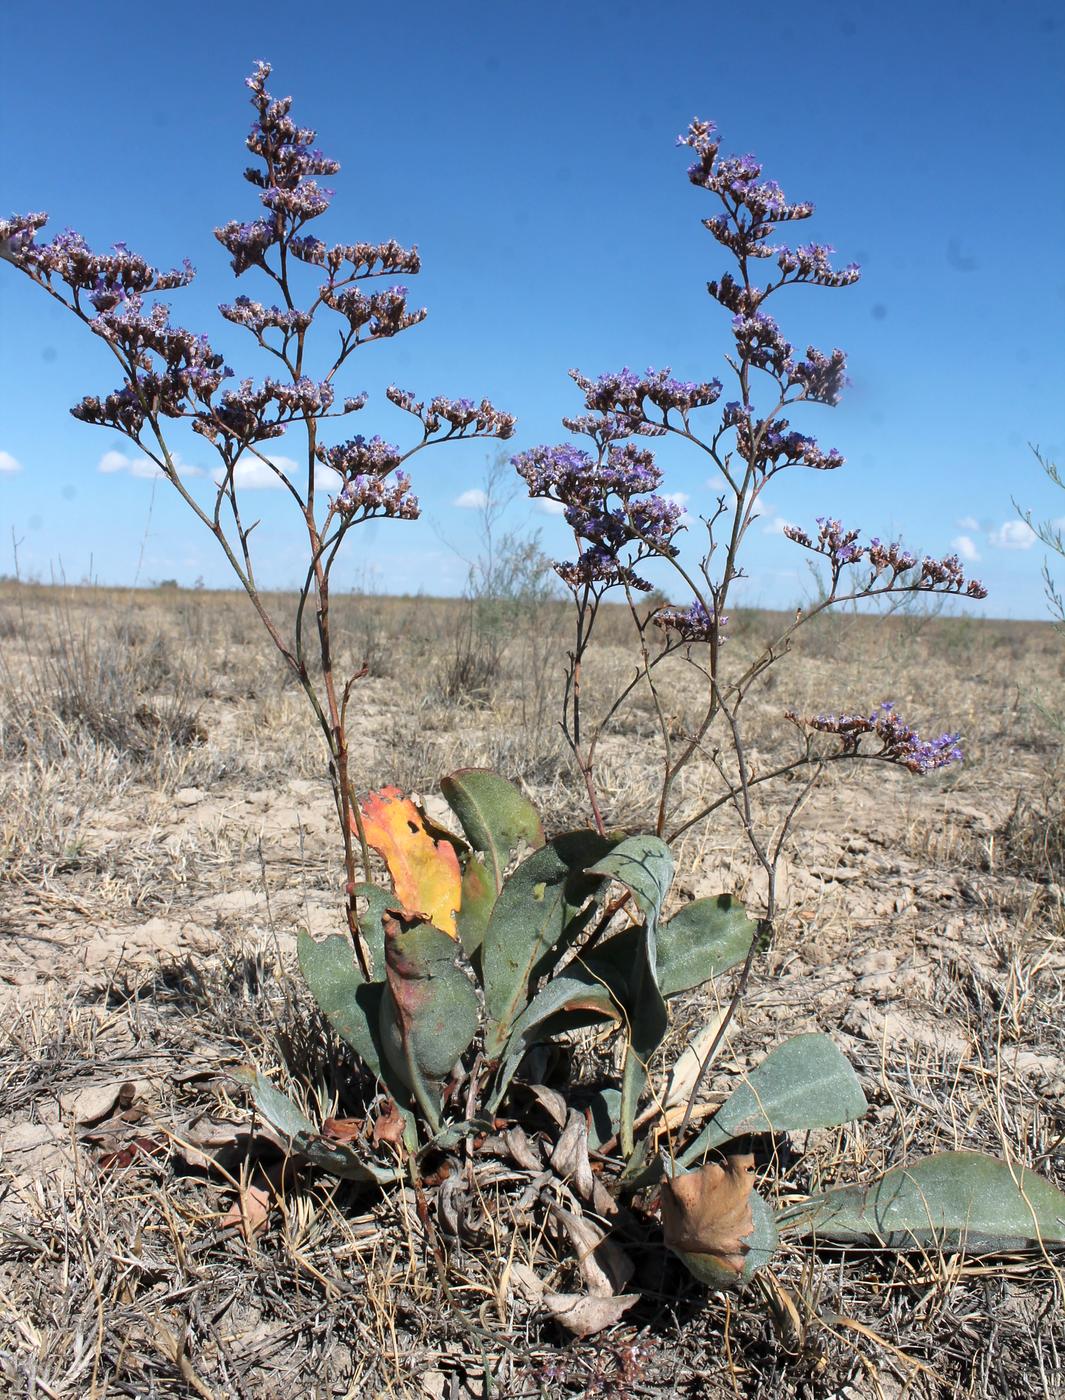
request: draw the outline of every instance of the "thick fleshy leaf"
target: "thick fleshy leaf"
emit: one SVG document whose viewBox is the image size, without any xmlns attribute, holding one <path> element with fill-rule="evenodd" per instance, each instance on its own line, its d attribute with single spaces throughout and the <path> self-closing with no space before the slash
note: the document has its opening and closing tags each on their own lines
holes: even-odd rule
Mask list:
<svg viewBox="0 0 1065 1400">
<path fill-rule="evenodd" d="M 323 1014 L 336 1032 L 355 1052 L 377 1078 L 383 1078 L 380 1033 L 380 1011 L 384 982 L 367 983 L 354 959 L 351 940 L 337 934 L 318 943 L 304 930 L 297 937 L 297 950 L 300 968 L 307 985 Z M 384 971 L 384 949 L 382 941 L 380 955 L 374 950 L 375 966 Z"/>
<path fill-rule="evenodd" d="M 870 1184 L 837 1188 L 778 1213 L 779 1228 L 837 1243 L 885 1247 L 898 1250 L 941 1248 L 984 1254 L 1065 1243 L 1065 1194 L 1032 1170 L 971 1151 L 952 1151 L 926 1157 L 912 1164 L 893 1168 Z"/>
<path fill-rule="evenodd" d="M 479 1023 L 479 1002 L 471 981 L 456 964 L 457 943 L 431 924 L 403 917 L 385 917 L 387 986 L 381 1005 L 381 1034 L 385 1059 L 414 1094 L 434 1130 L 439 1127 L 438 1103 L 440 1083 L 455 1065 L 476 1034 Z"/>
<path fill-rule="evenodd" d="M 646 1083 L 648 1061 L 660 1043 L 668 1024 L 668 1015 L 658 981 L 657 950 L 658 919 L 673 876 L 674 864 L 670 848 L 659 838 L 650 834 L 625 838 L 590 869 L 590 873 L 611 878 L 628 887 L 645 921 L 640 929 L 621 993 L 629 1022 L 629 1039 L 622 1076 L 620 1136 L 621 1151 L 630 1155 L 634 1145 L 634 1124 L 639 1098 Z"/>
<path fill-rule="evenodd" d="M 589 1145 L 596 1150 L 616 1136 L 620 1117 L 620 1109 L 621 1099 L 620 1090 L 610 1085 L 597 1091 L 588 1104 L 588 1111 L 590 1115 L 589 1136 Z"/>
<path fill-rule="evenodd" d="M 458 935 L 467 957 L 471 959 L 481 946 L 496 897 L 496 889 L 480 857 L 471 851 L 467 854 L 462 875 L 461 902 L 457 918 Z"/>
<path fill-rule="evenodd" d="M 817 1033 L 796 1036 L 777 1047 L 753 1069 L 678 1160 L 681 1165 L 689 1165 L 708 1151 L 746 1134 L 810 1129 L 833 1126 L 858 1118 L 867 1110 L 866 1100 L 852 1068 L 829 1036 Z"/>
<path fill-rule="evenodd" d="M 668 921 L 657 926 L 657 978 L 660 991 L 666 999 L 702 985 L 743 961 L 757 932 L 757 922 L 749 919 L 743 906 L 732 895 L 723 894 L 692 901 L 683 907 Z M 590 961 L 611 983 L 625 976 L 633 964 L 642 934 L 641 928 L 631 927 L 614 936 L 599 947 Z"/>
<path fill-rule="evenodd" d="M 359 925 L 360 931 L 372 957 L 374 981 L 383 983 L 385 978 L 383 917 L 386 912 L 403 906 L 396 894 L 369 883 L 360 883 L 354 887 L 354 895 L 366 902 L 366 908 L 360 917 Z"/>
<path fill-rule="evenodd" d="M 350 1146 L 324 1139 L 299 1107 L 253 1067 L 246 1066 L 233 1071 L 234 1076 L 250 1088 L 257 1109 L 271 1126 L 290 1141 L 293 1150 L 312 1165 L 344 1179 L 387 1184 L 398 1179 L 398 1170 L 363 1161 Z"/>
<path fill-rule="evenodd" d="M 484 855 L 486 868 L 498 893 L 502 887 L 506 866 L 521 843 L 535 850 L 544 845 L 544 834 L 540 818 L 534 806 L 513 784 L 488 769 L 467 768 L 457 771 L 441 779 L 441 792 L 456 815 L 471 846 Z"/>
<path fill-rule="evenodd" d="M 671 919 L 660 927 L 658 939 L 658 964 L 659 982 L 663 995 L 668 998 L 698 987 L 742 962 L 758 932 L 757 922 L 749 918 L 743 905 L 733 895 L 724 894 L 695 900 L 682 907 Z"/>
<path fill-rule="evenodd" d="M 423 916 L 436 927 L 453 938 L 457 938 L 456 916 L 461 903 L 461 874 L 455 846 L 445 833 L 430 827 L 420 809 L 396 787 L 387 787 L 368 795 L 360 805 L 367 842 L 384 857 L 391 874 L 397 898 L 405 909 Z"/>
<path fill-rule="evenodd" d="M 506 1045 L 513 1024 L 529 1002 L 531 983 L 543 958 L 572 935 L 578 915 L 602 883 L 602 877 L 585 873 L 587 867 L 607 853 L 613 842 L 590 830 L 561 835 L 525 859 L 505 882 L 493 909 L 481 949 L 481 964 L 489 1026 L 484 1049 L 489 1060 L 499 1056 Z"/>
<path fill-rule="evenodd" d="M 566 1029 L 603 1020 L 620 1021 L 621 1015 L 608 989 L 578 964 L 571 964 L 565 971 L 545 984 L 514 1023 L 487 1109 L 490 1114 L 497 1108 L 523 1056 L 531 1045 L 549 1037 L 559 1024 L 559 1017 L 566 1015 Z"/>
</svg>

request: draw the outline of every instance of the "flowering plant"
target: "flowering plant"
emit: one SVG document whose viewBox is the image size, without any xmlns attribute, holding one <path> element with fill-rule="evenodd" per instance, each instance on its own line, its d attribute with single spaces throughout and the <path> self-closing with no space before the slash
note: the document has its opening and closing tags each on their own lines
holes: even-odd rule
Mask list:
<svg viewBox="0 0 1065 1400">
<path fill-rule="evenodd" d="M 874 760 L 925 774 L 961 758 L 956 733 L 925 741 L 884 702 L 868 713 L 789 717 L 800 739 L 794 759 L 756 773 L 744 742 L 740 709 L 753 684 L 789 648 L 797 628 L 834 603 L 909 593 L 984 596 L 954 558 L 925 560 L 824 518 L 815 536 L 789 526 L 788 537 L 826 562 L 829 583 L 820 602 L 786 626 L 753 662 L 728 671 L 723 650 L 743 545 L 767 484 L 786 468 L 837 469 L 843 457 L 791 426 L 784 409 L 836 402 L 846 381 L 843 351 L 796 353 L 764 306 L 768 297 L 797 284 L 839 288 L 855 282 L 858 269 L 833 270 L 825 245 L 773 246 L 776 227 L 810 217 L 812 205 L 789 202 L 751 156 L 721 158 L 715 128 L 697 120 L 680 140 L 696 154 L 689 177 L 722 206 L 705 224 L 738 265 L 707 287 L 732 316 L 730 368 L 739 387 L 710 431 L 696 417 L 722 397 L 720 381 L 681 382 L 665 370 L 574 376 L 586 411 L 565 424 L 593 446 L 534 447 L 513 459 L 531 493 L 562 505 L 577 555 L 556 567 L 575 604 L 576 636 L 565 677 L 563 727 L 588 797 L 593 828 L 549 836 L 524 793 L 486 770 L 462 770 L 440 780 L 458 830 L 439 826 L 397 788 L 358 796 L 349 777 L 348 708 L 360 673 L 335 675 L 330 617 L 330 571 L 351 528 L 372 517 L 414 518 L 419 510 L 402 466 L 430 443 L 513 435 L 514 419 L 485 400 L 419 398 L 393 385 L 386 397 L 420 424 L 420 439 L 406 451 L 373 435 L 326 444 L 322 424 L 363 410 L 365 396 L 336 399 L 335 376 L 357 347 L 404 332 L 424 318 L 400 284 L 367 294 L 363 281 L 419 271 L 418 251 L 394 244 L 326 244 L 306 229 L 330 204 L 320 180 L 338 169 L 265 87 L 271 69 L 259 63 L 249 81 L 256 118 L 247 141 L 263 213 L 215 230 L 238 277 L 253 269 L 273 283 L 278 301 L 268 306 L 242 295 L 219 310 L 277 361 L 276 377 L 236 380 L 206 339 L 170 324 L 168 307 L 145 299 L 188 284 L 192 268 L 162 273 L 120 245 L 99 255 L 72 232 L 40 244 L 41 214 L 0 223 L 2 254 L 85 323 L 119 362 L 123 383 L 109 395 L 83 398 L 74 415 L 135 440 L 214 536 L 308 700 L 326 741 L 344 856 L 348 935 L 297 940 L 301 971 L 323 1013 L 363 1066 L 367 1113 L 342 1135 L 314 1122 L 254 1069 L 242 1074 L 258 1106 L 304 1162 L 377 1187 L 411 1176 L 426 1233 L 462 1235 L 496 1158 L 507 1158 L 526 1188 L 516 1212 L 537 1204 L 568 1232 L 593 1296 L 537 1294 L 561 1322 L 584 1335 L 616 1320 L 639 1296 L 621 1293 L 634 1268 L 597 1225 L 658 1185 L 664 1240 L 698 1277 L 717 1287 L 738 1287 L 771 1257 L 782 1229 L 839 1243 L 1013 1247 L 1065 1241 L 1065 1201 L 1042 1179 L 973 1153 L 948 1153 L 775 1211 L 754 1188 L 754 1147 L 787 1132 L 848 1123 L 867 1107 L 855 1074 L 827 1035 L 799 1035 L 774 1048 L 717 1106 L 699 1103 L 701 1085 L 741 1000 L 755 957 L 773 933 L 776 865 L 799 805 L 830 761 Z M 241 466 L 250 459 L 274 473 L 293 501 L 308 543 L 307 574 L 288 630 L 269 609 L 256 583 L 251 534 L 240 504 Z M 728 892 L 680 904 L 667 919 L 678 836 L 731 804 L 767 877 L 767 905 L 756 922 Z M 597 783 L 596 746 L 626 697 L 645 686 L 658 721 L 662 774 L 653 816 L 633 832 L 612 826 Z M 637 674 L 589 727 L 582 722 L 583 668 L 604 597 L 623 594 L 639 645 Z M 724 483 L 696 565 L 681 551 L 686 522 L 646 441 L 680 438 L 708 457 Z M 675 1065 L 663 1084 L 650 1066 L 669 1025 L 668 1001 L 740 968 L 739 978 L 694 1073 Z M 544 1048 L 592 1024 L 617 1048 L 618 1074 L 544 1084 Z M 187 486 L 166 434 L 184 421 L 219 453 L 215 498 L 205 507 Z M 677 733 L 660 699 L 659 668 L 674 655 L 696 668 L 706 700 L 698 721 Z M 756 785 L 803 770 L 806 778 L 772 840 L 760 833 L 750 798 Z M 721 789 L 687 808 L 677 780 L 696 755 L 709 756 Z M 339 318 L 339 346 L 320 378 L 311 375 L 309 332 L 318 316 Z M 685 599 L 640 610 L 650 566 L 672 570 Z M 306 440 L 299 479 L 264 446 L 293 429 Z M 310 670 L 307 611 L 314 609 L 321 680 Z M 317 280 L 308 297 L 296 298 L 299 272 Z M 772 260 L 777 272 L 757 283 L 757 265 Z"/>
<path fill-rule="evenodd" d="M 336 375 L 357 349 L 416 327 L 428 312 L 409 306 L 407 286 L 394 284 L 367 293 L 362 286 L 378 279 L 416 275 L 422 267 L 418 250 L 390 241 L 328 244 L 311 231 L 312 222 L 327 212 L 333 192 L 318 183 L 341 168 L 315 145 L 316 133 L 292 120 L 292 98 L 273 98 L 267 88 L 271 66 L 259 61 L 247 81 L 255 116 L 245 145 L 255 160 L 243 177 L 258 190 L 262 212 L 252 221 L 232 220 L 214 231 L 238 278 L 253 270 L 273 284 L 270 305 L 243 294 L 218 308 L 225 320 L 244 329 L 275 363 L 272 376 L 238 379 L 205 337 L 171 324 L 169 305 L 145 299 L 185 287 L 195 276 L 191 264 L 163 273 L 121 243 L 105 254 L 92 251 L 80 234 L 69 230 L 42 244 L 37 238 L 48 217 L 39 212 L 0 220 L 0 254 L 76 315 L 108 348 L 120 367 L 123 382 L 109 394 L 87 396 L 70 411 L 82 422 L 115 430 L 138 445 L 214 537 L 289 669 L 303 688 L 325 739 L 343 841 L 348 890 L 357 884 L 359 854 L 367 872 L 370 859 L 349 774 L 347 717 L 352 691 L 366 669 L 336 676 L 330 624 L 330 581 L 338 553 L 354 526 L 376 518 L 417 519 L 420 508 L 404 466 L 427 446 L 454 441 L 512 436 L 515 419 L 486 400 L 437 396 L 424 400 L 394 384 L 387 391 L 388 401 L 418 421 L 420 434 L 408 448 L 362 433 L 327 445 L 323 425 L 364 410 L 367 395 L 337 397 Z M 293 503 L 307 544 L 306 574 L 294 616 L 285 623 L 272 612 L 257 583 L 252 536 L 257 522 L 247 520 L 242 507 L 243 468 L 257 465 L 274 476 Z M 214 500 L 203 505 L 186 482 L 168 433 L 181 422 L 212 446 L 219 459 Z M 327 318 L 340 341 L 319 371 L 312 372 L 312 328 Z M 292 432 L 303 433 L 302 466 L 268 455 L 267 444 Z M 365 966 L 354 894 L 348 896 L 348 923 Z M 322 678 L 316 682 L 308 662 L 312 646 L 319 651 Z M 309 637 L 309 612 L 315 614 L 314 642 Z"/>
</svg>

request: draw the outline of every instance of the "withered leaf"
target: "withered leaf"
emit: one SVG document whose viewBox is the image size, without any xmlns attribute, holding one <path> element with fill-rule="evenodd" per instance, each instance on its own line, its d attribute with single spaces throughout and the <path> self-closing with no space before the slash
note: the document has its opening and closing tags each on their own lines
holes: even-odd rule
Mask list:
<svg viewBox="0 0 1065 1400">
<path fill-rule="evenodd" d="M 621 1248 L 606 1236 L 603 1230 L 586 1217 L 577 1215 L 550 1201 L 549 1209 L 552 1216 L 563 1226 L 575 1251 L 579 1268 L 590 1293 L 597 1297 L 608 1297 L 617 1293 L 632 1277 L 634 1269 L 631 1259 Z"/>
<path fill-rule="evenodd" d="M 219 1223 L 222 1230 L 239 1227 L 244 1235 L 245 1239 L 249 1241 L 265 1229 L 268 1222 L 273 1196 L 269 1188 L 258 1186 L 246 1186 L 241 1189 L 237 1199 Z"/>
<path fill-rule="evenodd" d="M 385 1108 L 375 1120 L 372 1135 L 372 1142 L 375 1147 L 384 1142 L 398 1147 L 403 1141 L 405 1126 L 404 1118 L 396 1103 L 390 1098 Z"/>
<path fill-rule="evenodd" d="M 366 839 L 385 859 L 392 877 L 396 896 L 406 909 L 422 914 L 436 927 L 453 938 L 457 938 L 456 914 L 461 904 L 461 873 L 455 847 L 440 829 L 431 827 L 421 810 L 396 787 L 387 787 L 368 795 L 360 805 Z"/>
<path fill-rule="evenodd" d="M 633 1294 L 608 1297 L 590 1297 L 581 1295 L 556 1293 L 545 1290 L 542 1301 L 554 1319 L 580 1338 L 591 1336 L 617 1323 L 628 1309 L 639 1300 L 640 1294 Z"/>
<path fill-rule="evenodd" d="M 687 1264 L 691 1255 L 705 1268 L 698 1274 L 718 1287 L 734 1286 L 739 1282 L 749 1247 L 745 1242 L 755 1230 L 750 1200 L 753 1183 L 754 1154 L 746 1153 L 729 1156 L 723 1164 L 708 1162 L 699 1170 L 663 1180 L 661 1194 L 664 1239 L 668 1247 L 685 1258 Z"/>
<path fill-rule="evenodd" d="M 323 1120 L 321 1132 L 323 1137 L 335 1142 L 349 1143 L 359 1139 L 365 1120 L 346 1117 L 331 1117 Z"/>
<path fill-rule="evenodd" d="M 570 1110 L 567 1124 L 551 1155 L 551 1165 L 561 1178 L 571 1183 L 573 1188 L 583 1201 L 590 1202 L 593 1196 L 594 1182 L 588 1155 L 588 1135 L 587 1122 L 583 1114 L 575 1110 Z"/>
</svg>

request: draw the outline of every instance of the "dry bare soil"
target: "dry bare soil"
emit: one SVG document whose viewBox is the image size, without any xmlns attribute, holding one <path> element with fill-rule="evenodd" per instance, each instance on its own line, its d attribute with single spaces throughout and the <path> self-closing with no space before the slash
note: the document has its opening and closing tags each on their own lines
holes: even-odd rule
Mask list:
<svg viewBox="0 0 1065 1400">
<path fill-rule="evenodd" d="M 308 1173 L 272 1194 L 246 1102 L 225 1071 L 251 1059 L 321 1117 L 352 1111 L 356 1067 L 321 1023 L 292 966 L 295 932 L 339 929 L 341 875 L 322 746 L 295 687 L 239 596 L 164 590 L 123 593 L 5 585 L 0 603 L 0 1391 L 24 1396 L 803 1396 L 1065 1396 L 1062 1258 L 1020 1256 L 998 1261 L 783 1251 L 764 1284 L 734 1299 L 705 1292 L 650 1237 L 630 1242 L 644 1299 L 613 1328 L 583 1342 L 569 1339 L 513 1286 L 509 1264 L 528 1263 L 562 1289 L 578 1277 L 571 1250 L 549 1232 L 514 1227 L 498 1202 L 465 1237 L 450 1240 L 442 1276 L 407 1192 L 375 1194 Z M 972 1147 L 1027 1164 L 1065 1186 L 1064 640 L 1048 626 L 912 615 L 818 620 L 749 700 L 746 725 L 753 762 L 766 766 L 796 741 L 783 712 L 867 707 L 888 696 L 922 731 L 963 730 L 965 765 L 922 780 L 880 765 L 834 766 L 798 815 L 781 879 L 782 917 L 708 1087 L 710 1096 L 789 1033 L 830 1030 L 856 1067 L 872 1109 L 862 1123 L 790 1141 L 781 1190 L 861 1177 L 935 1148 Z M 437 818 L 436 779 L 459 765 L 489 765 L 524 785 L 555 831 L 588 820 L 556 726 L 565 619 L 552 604 L 499 620 L 456 601 L 342 599 L 338 625 L 349 660 L 370 664 L 357 693 L 355 781 L 361 791 L 391 782 L 422 795 Z M 722 812 L 678 841 L 676 898 L 732 890 L 756 912 L 765 894 L 738 823 Z M 638 695 L 603 744 L 599 778 L 611 824 L 644 827 L 654 783 L 655 715 Z M 632 672 L 622 617 L 604 619 L 604 645 L 587 681 L 591 705 Z M 732 655 L 754 654 L 781 619 L 753 612 L 733 619 Z M 709 1012 L 702 992 L 676 1015 L 666 1050 L 674 1055 Z M 670 681 L 671 718 L 682 732 L 696 699 L 680 670 Z M 756 816 L 771 829 L 792 793 L 768 792 Z M 694 810 L 711 772 L 695 766 L 681 795 Z"/>
</svg>

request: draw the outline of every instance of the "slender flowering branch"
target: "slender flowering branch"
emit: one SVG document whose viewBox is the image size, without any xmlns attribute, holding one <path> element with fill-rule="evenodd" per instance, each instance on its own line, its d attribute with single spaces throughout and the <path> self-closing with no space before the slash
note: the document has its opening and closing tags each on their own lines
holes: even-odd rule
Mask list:
<svg viewBox="0 0 1065 1400">
<path fill-rule="evenodd" d="M 247 81 L 255 116 L 245 145 L 253 159 L 243 176 L 258 192 L 258 211 L 250 218 L 230 220 L 214 230 L 236 277 L 255 272 L 272 284 L 272 294 L 261 301 L 244 292 L 218 308 L 225 321 L 246 331 L 273 360 L 276 372 L 260 380 L 237 376 L 206 338 L 172 323 L 168 304 L 154 298 L 189 285 L 192 266 L 162 272 L 121 243 L 100 254 L 74 231 L 40 242 L 47 216 L 37 212 L 0 221 L 0 255 L 73 312 L 102 341 L 120 368 L 121 384 L 109 392 L 87 395 L 71 411 L 80 421 L 122 433 L 152 459 L 216 539 L 279 650 L 307 694 L 325 739 L 345 854 L 348 920 L 365 972 L 369 959 L 357 929 L 355 836 L 368 875 L 369 853 L 350 773 L 347 719 L 352 687 L 367 668 L 357 662 L 338 684 L 330 622 L 330 574 L 341 546 L 353 526 L 374 518 L 416 519 L 420 508 L 402 464 L 427 446 L 446 441 L 511 437 L 515 420 L 485 399 L 431 397 L 425 404 L 406 391 L 388 390 L 389 401 L 420 419 L 420 440 L 406 451 L 374 434 L 326 443 L 326 422 L 363 411 L 366 394 L 340 397 L 334 385 L 339 369 L 358 348 L 396 336 L 422 323 L 427 311 L 410 305 L 404 279 L 420 272 L 420 252 L 391 241 L 326 244 L 309 227 L 329 209 L 339 163 L 316 146 L 316 133 L 293 120 L 291 98 L 274 98 L 267 88 L 271 66 L 259 61 Z M 241 464 L 249 458 L 275 474 L 298 509 L 307 541 L 308 569 L 291 627 L 272 614 L 256 583 L 250 525 L 241 508 Z M 192 429 L 219 457 L 213 505 L 202 503 L 182 478 L 168 436 L 176 422 Z M 311 332 L 320 312 L 339 322 L 338 346 L 322 367 L 312 368 Z M 294 431 L 302 433 L 303 479 L 268 456 L 268 446 Z M 312 680 L 304 621 L 313 606 L 322 680 Z M 376 277 L 393 279 L 385 287 L 365 292 L 359 284 Z"/>
</svg>

